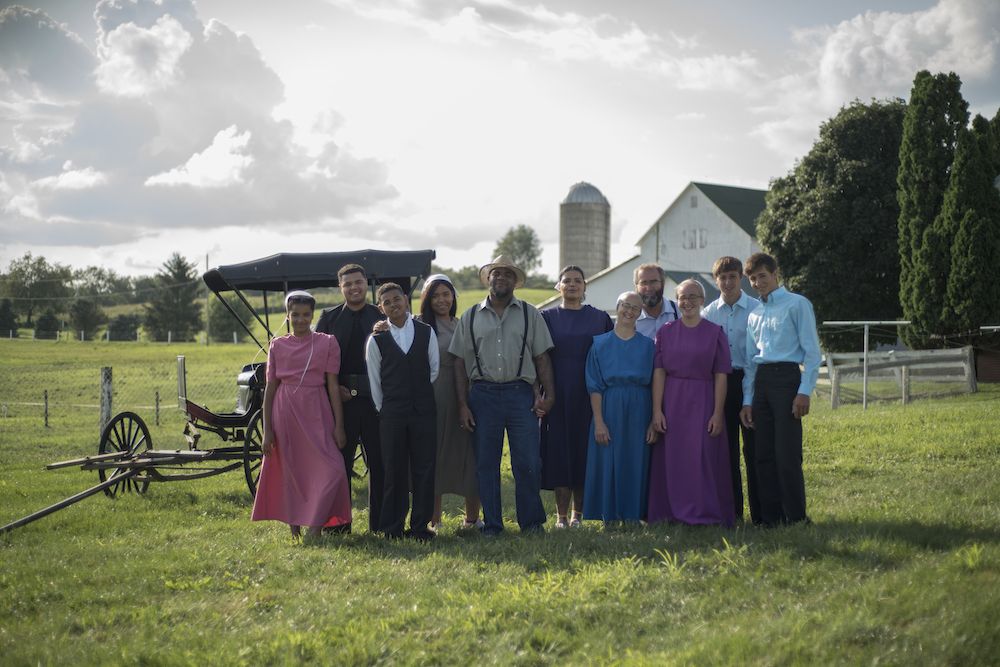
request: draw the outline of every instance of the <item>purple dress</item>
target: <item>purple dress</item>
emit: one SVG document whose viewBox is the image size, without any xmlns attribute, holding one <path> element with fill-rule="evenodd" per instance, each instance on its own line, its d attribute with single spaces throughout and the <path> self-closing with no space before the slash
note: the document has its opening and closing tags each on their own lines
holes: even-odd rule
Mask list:
<svg viewBox="0 0 1000 667">
<path fill-rule="evenodd" d="M 662 407 L 668 431 L 653 448 L 650 468 L 648 522 L 667 521 L 689 524 L 722 524 L 730 527 L 735 521 L 726 429 L 714 437 L 708 435 L 707 426 L 715 407 L 714 389 L 715 373 L 730 373 L 731 363 L 727 337 L 721 327 L 703 319 L 694 327 L 686 327 L 682 321 L 667 322 L 656 335 L 654 367 L 666 370 Z"/>
<path fill-rule="evenodd" d="M 595 336 L 606 333 L 614 327 L 608 314 L 589 305 L 576 310 L 559 307 L 541 311 L 555 346 L 549 352 L 556 389 L 556 400 L 549 414 L 542 420 L 540 450 L 542 460 L 541 487 L 549 490 L 559 487 L 579 488 L 584 486 L 587 468 L 587 453 L 592 412 L 585 376 L 587 357 Z"/>
</svg>

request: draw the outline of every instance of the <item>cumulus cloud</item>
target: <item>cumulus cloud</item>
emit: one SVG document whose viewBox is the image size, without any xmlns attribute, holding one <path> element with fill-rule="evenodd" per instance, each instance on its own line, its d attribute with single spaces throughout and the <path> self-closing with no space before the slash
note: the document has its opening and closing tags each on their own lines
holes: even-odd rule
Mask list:
<svg viewBox="0 0 1000 667">
<path fill-rule="evenodd" d="M 221 131 L 214 137 L 211 145 L 203 151 L 192 155 L 184 165 L 150 177 L 145 181 L 145 185 L 164 185 L 168 186 L 187 185 L 198 187 L 223 187 L 242 183 L 245 169 L 253 163 L 253 156 L 247 153 L 247 148 L 250 138 L 250 132 L 239 133 L 234 125 Z"/>
<path fill-rule="evenodd" d="M 102 36 L 102 42 L 98 50 L 101 62 L 97 70 L 97 81 L 104 91 L 113 94 L 140 97 L 175 84 L 178 72 L 178 62 L 194 41 L 192 37 L 173 17 L 165 15 L 159 18 L 150 29 L 144 28 L 131 23 L 120 25 Z"/>
<path fill-rule="evenodd" d="M 168 229 L 266 225 L 311 225 L 313 229 L 342 227 L 347 216 L 397 196 L 383 162 L 355 156 L 336 143 L 336 111 L 309 136 L 317 145 L 307 147 L 297 142 L 290 122 L 275 119 L 274 110 L 284 101 L 284 86 L 250 38 L 215 20 L 201 21 L 192 0 L 102 0 L 95 6 L 96 36 L 90 44 L 41 12 L 13 6 L 0 12 L 0 234 L 2 244 L 91 245 L 123 243 Z"/>
<path fill-rule="evenodd" d="M 991 96 L 995 101 L 1000 95 L 1000 78 L 997 74 L 997 60 L 1000 55 L 1000 5 L 992 0 L 942 0 L 927 10 L 908 13 L 870 11 L 834 25 L 800 29 L 793 35 L 797 49 L 793 57 L 793 69 L 768 86 L 766 92 L 775 103 L 758 107 L 758 112 L 772 117 L 758 124 L 755 131 L 772 149 L 790 156 L 802 155 L 815 138 L 819 123 L 855 98 L 864 100 L 892 96 L 907 98 L 915 73 L 922 69 L 938 72 L 954 71 L 961 76 L 965 88 L 978 87 L 993 91 Z"/>
</svg>

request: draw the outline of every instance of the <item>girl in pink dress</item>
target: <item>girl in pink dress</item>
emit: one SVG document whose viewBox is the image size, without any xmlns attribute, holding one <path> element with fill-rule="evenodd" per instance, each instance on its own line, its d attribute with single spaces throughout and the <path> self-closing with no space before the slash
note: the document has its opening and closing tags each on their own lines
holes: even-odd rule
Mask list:
<svg viewBox="0 0 1000 667">
<path fill-rule="evenodd" d="M 301 526 L 307 526 L 310 536 L 317 537 L 324 527 L 351 523 L 351 504 L 343 456 L 338 450 L 345 441 L 342 407 L 337 377 L 340 367 L 340 349 L 335 337 L 310 330 L 315 304 L 314 298 L 305 291 L 293 291 L 286 296 L 286 310 L 293 334 L 272 339 L 268 356 L 263 411 L 264 435 L 261 449 L 264 455 L 251 520 L 278 520 L 290 525 L 293 536 L 300 537 Z"/>
</svg>

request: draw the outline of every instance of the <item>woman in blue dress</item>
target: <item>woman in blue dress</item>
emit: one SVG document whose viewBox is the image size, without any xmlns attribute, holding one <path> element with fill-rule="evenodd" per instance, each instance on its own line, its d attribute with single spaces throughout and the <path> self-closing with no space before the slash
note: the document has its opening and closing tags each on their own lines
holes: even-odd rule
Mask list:
<svg viewBox="0 0 1000 667">
<path fill-rule="evenodd" d="M 588 437 L 591 417 L 591 404 L 585 382 L 585 364 L 594 336 L 607 332 L 613 325 L 607 313 L 583 303 L 586 285 L 583 269 L 573 265 L 562 268 L 556 287 L 562 298 L 560 307 L 542 310 L 555 347 L 549 351 L 557 391 L 554 406 L 542 420 L 540 450 L 542 460 L 541 485 L 543 489 L 554 490 L 557 510 L 556 528 L 578 527 L 582 518 Z M 574 516 L 568 517 L 571 501 Z"/>
<path fill-rule="evenodd" d="M 604 520 L 605 524 L 619 521 L 636 522 L 644 518 L 646 510 L 650 451 L 648 445 L 654 442 L 657 434 L 653 426 L 650 384 L 653 371 L 654 344 L 652 340 L 636 332 L 635 323 L 642 310 L 642 299 L 636 292 L 626 292 L 619 296 L 616 307 L 617 319 L 613 331 L 595 337 L 586 363 L 586 383 L 590 396 L 593 414 L 588 447 L 583 518 Z"/>
</svg>

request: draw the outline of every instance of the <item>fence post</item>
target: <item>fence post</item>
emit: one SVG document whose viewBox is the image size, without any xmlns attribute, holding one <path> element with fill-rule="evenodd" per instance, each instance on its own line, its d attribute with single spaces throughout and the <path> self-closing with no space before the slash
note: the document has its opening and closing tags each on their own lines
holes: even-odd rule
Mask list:
<svg viewBox="0 0 1000 667">
<path fill-rule="evenodd" d="M 168 331 L 168 335 L 167 342 L 168 344 L 172 343 L 172 331 Z"/>
<path fill-rule="evenodd" d="M 233 343 L 235 344 L 239 343 L 238 342 L 237 332 L 233 331 Z"/>
<path fill-rule="evenodd" d="M 157 389 L 155 392 L 155 424 L 160 427 L 160 394 Z"/>
<path fill-rule="evenodd" d="M 828 356 L 828 374 L 830 378 L 831 388 L 831 409 L 838 409 L 840 405 L 840 374 L 832 363 L 832 360 Z"/>
<path fill-rule="evenodd" d="M 969 393 L 977 393 L 977 385 L 974 351 L 972 346 L 963 347 L 964 357 L 963 363 L 966 376 L 966 380 Z"/>
<path fill-rule="evenodd" d="M 910 400 L 910 367 L 905 365 L 901 367 L 901 401 L 902 405 L 907 405 Z"/>
<path fill-rule="evenodd" d="M 43 394 L 44 408 L 44 424 L 45 428 L 49 428 L 49 412 L 48 395 L 48 391 L 44 390 Z"/>
<path fill-rule="evenodd" d="M 102 431 L 111 420 L 113 391 L 112 372 L 112 367 L 102 367 L 101 372 L 101 403 L 100 426 Z"/>
</svg>

